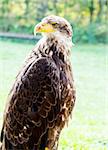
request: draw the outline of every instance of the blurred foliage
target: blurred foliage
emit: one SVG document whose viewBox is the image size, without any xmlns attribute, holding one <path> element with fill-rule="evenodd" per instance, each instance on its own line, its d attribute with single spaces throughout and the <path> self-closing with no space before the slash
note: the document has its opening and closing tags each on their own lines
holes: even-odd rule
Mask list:
<svg viewBox="0 0 108 150">
<path fill-rule="evenodd" d="M 34 26 L 44 17 L 48 15 L 53 14 L 61 16 L 65 18 L 70 22 L 73 27 L 74 32 L 74 36 L 73 38 L 74 42 L 87 43 L 107 43 L 108 41 L 108 28 L 107 30 L 108 22 L 108 0 L 56 0 L 0 0 L 0 31 L 5 32 L 12 32 L 27 33 L 32 34 Z"/>
</svg>

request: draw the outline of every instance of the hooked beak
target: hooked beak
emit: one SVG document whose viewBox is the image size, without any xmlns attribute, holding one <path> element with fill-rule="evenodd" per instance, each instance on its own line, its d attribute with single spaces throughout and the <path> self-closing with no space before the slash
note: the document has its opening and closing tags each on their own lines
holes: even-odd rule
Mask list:
<svg viewBox="0 0 108 150">
<path fill-rule="evenodd" d="M 55 30 L 52 25 L 47 23 L 42 23 L 42 22 L 38 24 L 37 24 L 34 29 L 34 35 L 36 35 L 36 33 L 50 33 L 55 32 Z"/>
</svg>

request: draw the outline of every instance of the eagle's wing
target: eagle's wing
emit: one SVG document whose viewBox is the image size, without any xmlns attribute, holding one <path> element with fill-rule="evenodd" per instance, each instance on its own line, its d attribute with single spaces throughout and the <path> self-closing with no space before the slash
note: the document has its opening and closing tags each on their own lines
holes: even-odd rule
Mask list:
<svg viewBox="0 0 108 150">
<path fill-rule="evenodd" d="M 35 144 L 37 144 L 42 136 L 47 130 L 49 128 L 53 127 L 55 121 L 58 113 L 60 112 L 60 89 L 59 91 L 60 83 L 59 74 L 59 70 L 52 59 L 44 57 L 39 59 L 35 59 L 31 60 L 27 65 L 26 64 L 19 74 L 10 93 L 9 97 L 9 101 L 8 105 L 6 109 L 6 113 L 4 119 L 4 127 L 2 136 L 6 136 L 7 139 L 15 146 L 19 144 L 22 144 L 28 141 L 32 136 L 32 142 L 34 141 Z"/>
</svg>

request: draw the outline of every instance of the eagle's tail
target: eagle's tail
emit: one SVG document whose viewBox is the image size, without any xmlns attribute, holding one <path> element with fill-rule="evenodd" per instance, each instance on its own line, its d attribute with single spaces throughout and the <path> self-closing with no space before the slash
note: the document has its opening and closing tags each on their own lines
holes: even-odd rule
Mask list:
<svg viewBox="0 0 108 150">
<path fill-rule="evenodd" d="M 44 134 L 41 140 L 40 145 L 38 150 L 58 150 L 58 148 L 59 136 L 56 137 L 55 140 L 49 137 L 48 138 L 48 133 L 49 129 L 48 128 L 45 134 Z M 53 133 L 52 132 L 52 134 L 53 134 Z M 37 150 L 37 149 L 36 148 L 36 150 Z"/>
<path fill-rule="evenodd" d="M 35 145 L 35 137 L 31 135 L 31 136 L 28 142 L 26 143 L 16 145 L 18 146 L 13 146 L 12 144 L 7 138 L 4 132 L 4 126 L 1 131 L 0 142 L 1 142 L 0 149 L 1 150 L 57 150 L 58 148 L 58 138 L 57 140 L 57 144 L 54 144 L 53 146 L 51 143 L 53 142 L 49 143 L 50 142 L 48 136 L 48 129 L 46 132 L 42 137 L 40 143 L 39 141 L 39 145 Z M 51 146 L 52 148 L 50 149 L 48 148 L 50 144 L 51 144 L 52 146 Z M 37 134 L 36 132 L 35 134 Z M 55 141 L 54 143 L 56 143 Z"/>
</svg>

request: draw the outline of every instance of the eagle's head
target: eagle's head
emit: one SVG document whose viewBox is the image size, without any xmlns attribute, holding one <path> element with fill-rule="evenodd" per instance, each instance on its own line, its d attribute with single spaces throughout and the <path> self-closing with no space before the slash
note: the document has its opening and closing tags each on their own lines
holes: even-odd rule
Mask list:
<svg viewBox="0 0 108 150">
<path fill-rule="evenodd" d="M 34 34 L 36 34 L 38 32 L 44 34 L 42 35 L 53 36 L 58 36 L 58 34 L 60 38 L 60 36 L 62 37 L 71 38 L 72 36 L 72 30 L 71 26 L 67 20 L 61 17 L 53 15 L 49 15 L 51 16 L 48 16 L 43 19 L 42 20 L 40 23 L 35 26 L 34 30 Z"/>
</svg>

